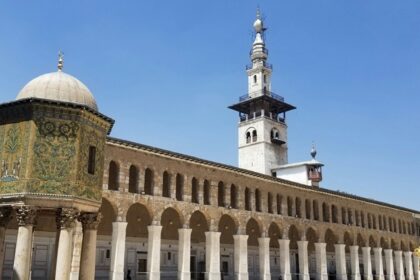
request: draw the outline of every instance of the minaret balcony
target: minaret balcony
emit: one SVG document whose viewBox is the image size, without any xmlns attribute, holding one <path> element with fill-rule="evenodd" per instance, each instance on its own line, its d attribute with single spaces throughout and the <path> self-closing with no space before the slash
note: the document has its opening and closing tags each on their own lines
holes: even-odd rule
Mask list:
<svg viewBox="0 0 420 280">
<path fill-rule="evenodd" d="M 264 61 L 262 62 L 262 66 L 268 69 L 273 70 L 273 65 Z M 250 64 L 246 65 L 246 70 L 250 70 L 254 68 L 254 64 Z"/>
<path fill-rule="evenodd" d="M 260 95 L 259 93 L 258 96 L 262 95 L 271 97 L 272 98 L 278 101 L 283 102 L 284 102 L 284 98 L 281 96 L 270 91 L 262 91 Z M 255 95 L 253 94 L 247 94 L 239 97 L 239 102 L 242 102 L 246 100 L 251 99 L 251 95 Z"/>
</svg>

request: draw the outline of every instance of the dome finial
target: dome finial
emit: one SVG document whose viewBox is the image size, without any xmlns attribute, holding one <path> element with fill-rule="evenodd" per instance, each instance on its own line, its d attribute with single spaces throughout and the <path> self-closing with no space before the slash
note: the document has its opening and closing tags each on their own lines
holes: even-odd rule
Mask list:
<svg viewBox="0 0 420 280">
<path fill-rule="evenodd" d="M 58 63 L 57 68 L 58 66 L 58 71 L 61 72 L 63 68 L 64 62 L 64 53 L 60 50 L 58 54 Z"/>
<path fill-rule="evenodd" d="M 258 5 L 257 7 L 256 14 L 256 19 L 261 19 L 260 9 Z"/>
<path fill-rule="evenodd" d="M 310 152 L 312 159 L 313 157 L 314 161 L 317 154 L 317 150 L 316 152 L 315 144 L 313 142 L 312 145 L 311 154 Z"/>
<path fill-rule="evenodd" d="M 260 9 L 261 8 L 257 7 L 256 15 L 256 19 L 253 25 L 256 33 L 263 33 L 264 31 L 263 22 L 261 18 L 261 14 Z"/>
</svg>

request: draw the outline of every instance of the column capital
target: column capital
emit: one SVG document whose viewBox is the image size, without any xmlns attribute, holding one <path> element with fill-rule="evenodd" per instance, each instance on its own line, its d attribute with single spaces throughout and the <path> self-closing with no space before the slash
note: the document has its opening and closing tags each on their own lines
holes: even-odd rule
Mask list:
<svg viewBox="0 0 420 280">
<path fill-rule="evenodd" d="M 74 223 L 74 221 L 78 218 L 79 214 L 79 210 L 72 208 L 59 208 L 58 210 L 57 208 L 56 216 L 57 228 L 64 229 L 73 227 Z"/>
<path fill-rule="evenodd" d="M 15 208 L 16 215 L 17 221 L 19 226 L 34 225 L 36 217 L 36 208 L 29 206 L 20 206 Z"/>
<path fill-rule="evenodd" d="M 100 212 L 96 213 L 92 213 L 84 212 L 79 215 L 78 220 L 82 223 L 83 229 L 84 230 L 97 230 L 99 224 L 102 218 L 102 214 Z"/>
<path fill-rule="evenodd" d="M 6 227 L 10 220 L 11 220 L 11 216 L 12 208 L 10 207 L 1 207 L 0 210 L 0 227 Z"/>
<path fill-rule="evenodd" d="M 412 255 L 412 252 L 410 251 L 405 251 L 403 252 L 404 256 L 409 257 L 413 256 Z"/>
</svg>

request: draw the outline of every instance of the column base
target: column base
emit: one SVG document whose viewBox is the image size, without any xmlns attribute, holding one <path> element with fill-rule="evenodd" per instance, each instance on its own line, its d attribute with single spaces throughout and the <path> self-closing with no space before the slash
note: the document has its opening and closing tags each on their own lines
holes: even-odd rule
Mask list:
<svg viewBox="0 0 420 280">
<path fill-rule="evenodd" d="M 249 277 L 248 273 L 236 273 L 235 276 L 235 280 L 248 280 L 249 278 Z M 271 279 L 269 278 L 260 278 L 263 279 Z"/>
<path fill-rule="evenodd" d="M 386 277 L 386 280 L 395 280 L 396 279 L 394 274 L 390 274 L 392 275 L 386 275 L 385 279 Z"/>
<path fill-rule="evenodd" d="M 287 273 L 283 274 L 281 274 L 282 280 L 291 280 L 291 274 Z"/>
<path fill-rule="evenodd" d="M 347 274 L 336 274 L 336 279 L 339 280 L 347 280 Z"/>
<path fill-rule="evenodd" d="M 374 278 L 377 280 L 385 280 L 385 276 L 382 274 L 380 275 L 378 275 Z M 414 280 L 413 278 L 412 280 Z"/>
<path fill-rule="evenodd" d="M 271 280 L 271 274 L 267 273 L 269 274 L 264 274 L 260 276 L 260 279 L 263 280 Z M 246 278 L 242 278 L 245 279 L 249 279 L 248 277 L 248 273 Z"/>
<path fill-rule="evenodd" d="M 206 272 L 205 275 L 205 279 L 208 280 L 221 280 L 221 273 L 219 272 Z"/>
<path fill-rule="evenodd" d="M 308 274 L 299 274 L 299 279 L 302 280 L 310 280 L 310 275 Z"/>
<path fill-rule="evenodd" d="M 328 274 L 316 274 L 316 280 L 328 280 Z M 371 280 L 373 279 L 368 279 Z"/>
<path fill-rule="evenodd" d="M 148 275 L 148 280 L 160 280 L 160 272 L 149 272 Z"/>
<path fill-rule="evenodd" d="M 398 274 L 397 277 L 398 280 L 405 280 L 405 275 L 403 274 Z"/>
<path fill-rule="evenodd" d="M 115 280 L 123 280 L 124 278 L 124 272 L 111 272 L 111 275 L 110 279 Z"/>
<path fill-rule="evenodd" d="M 361 280 L 361 278 L 360 274 L 352 274 L 351 276 L 351 280 Z"/>
<path fill-rule="evenodd" d="M 373 280 L 373 274 L 367 274 L 369 275 L 364 275 L 364 280 Z M 385 279 L 380 279 L 383 280 Z"/>
<path fill-rule="evenodd" d="M 410 275 L 405 278 L 408 280 L 415 280 L 414 275 L 414 274 Z"/>
<path fill-rule="evenodd" d="M 190 280 L 191 278 L 191 273 L 189 272 L 178 272 L 178 279 L 181 280 Z"/>
</svg>

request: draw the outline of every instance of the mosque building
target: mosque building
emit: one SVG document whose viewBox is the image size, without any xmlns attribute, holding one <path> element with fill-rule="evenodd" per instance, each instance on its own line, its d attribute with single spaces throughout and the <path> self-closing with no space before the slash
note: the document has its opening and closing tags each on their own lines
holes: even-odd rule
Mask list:
<svg viewBox="0 0 420 280">
<path fill-rule="evenodd" d="M 268 51 L 265 44 L 265 26 L 258 12 L 254 23 L 255 37 L 250 54 L 251 64 L 247 67 L 248 93 L 228 108 L 239 112 L 238 135 L 239 168 L 109 136 L 115 120 L 101 113 L 92 94 L 84 84 L 63 70 L 63 56 L 59 58 L 58 71 L 39 76 L 24 86 L 14 101 L 0 104 L 0 274 L 3 279 L 165 279 L 200 280 L 242 279 L 323 280 L 419 280 L 419 258 L 412 253 L 419 244 L 420 228 L 420 212 L 415 210 L 320 187 L 323 164 L 317 160 L 315 147 L 311 152 L 312 160 L 289 164 L 286 114 L 296 108 L 272 91 L 271 80 L 273 68 L 268 62 Z"/>
</svg>

